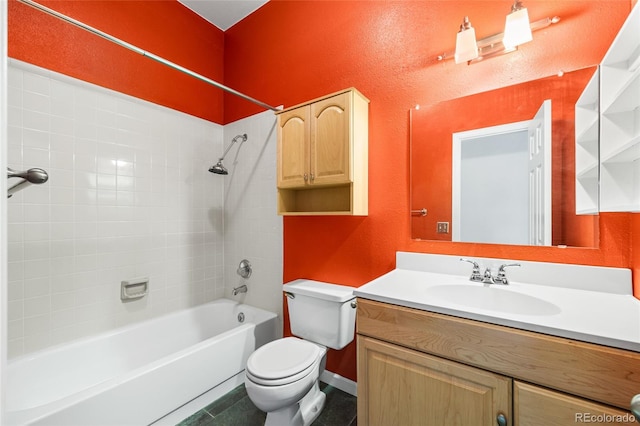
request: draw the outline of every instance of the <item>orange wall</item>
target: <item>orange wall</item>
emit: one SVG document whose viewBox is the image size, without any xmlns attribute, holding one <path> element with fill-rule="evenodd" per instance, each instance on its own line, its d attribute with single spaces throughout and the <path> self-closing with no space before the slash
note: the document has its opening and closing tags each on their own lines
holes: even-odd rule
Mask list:
<svg viewBox="0 0 640 426">
<path fill-rule="evenodd" d="M 532 21 L 550 15 L 562 16 L 561 24 L 534 33 L 534 41 L 521 47 L 517 52 L 469 66 L 435 62 L 434 57 L 455 45 L 455 34 L 464 15 L 469 16 L 479 38 L 502 31 L 509 1 L 271 1 L 225 33 L 225 80 L 227 84 L 271 104 L 289 106 L 354 85 L 370 99 L 369 136 L 369 215 L 365 217 L 287 217 L 284 221 L 284 281 L 302 277 L 358 286 L 392 269 L 395 263 L 395 252 L 399 250 L 419 252 L 498 257 L 626 267 L 630 266 L 631 214 L 603 214 L 600 218 L 600 249 L 567 249 L 442 242 L 418 242 L 410 240 L 409 191 L 409 151 L 408 110 L 416 104 L 428 105 L 445 100 L 599 63 L 630 10 L 631 1 L 526 1 Z M 330 353 L 328 369 L 350 378 L 355 379 L 355 347 L 353 343 L 340 353 Z M 225 122 L 259 110 L 225 95 Z M 635 226 L 634 241 L 639 239 Z"/>
<path fill-rule="evenodd" d="M 397 250 L 629 267 L 640 270 L 640 216 L 628 214 L 602 214 L 600 220 L 600 249 L 537 248 L 442 242 L 416 242 L 409 239 L 409 157 L 408 110 L 418 103 L 425 105 L 599 63 L 630 9 L 630 0 L 526 1 L 532 19 L 559 14 L 562 23 L 534 34 L 535 40 L 514 53 L 470 66 L 435 62 L 434 57 L 455 45 L 455 34 L 464 15 L 469 15 L 479 38 L 501 31 L 510 1 L 324 1 L 271 1 L 224 34 L 174 1 L 60 1 L 42 0 L 43 4 L 218 81 L 270 104 L 289 106 L 354 85 L 370 99 L 369 217 L 291 217 L 284 220 L 284 280 L 304 277 L 357 286 L 394 268 Z M 16 2 L 9 0 L 9 56 L 220 123 L 230 122 L 261 110 L 255 106 L 139 56 Z M 355 344 L 330 355 L 328 369 L 355 380 Z"/>
<path fill-rule="evenodd" d="M 223 120 L 223 100 L 222 91 L 144 57 L 14 0 L 8 0 L 8 53 L 10 57 L 181 111 L 221 124 Z M 41 4 L 143 49 L 212 79 L 223 82 L 224 33 L 174 0 L 152 1 L 117 1 L 113 0 L 65 1 L 37 0 Z"/>
</svg>

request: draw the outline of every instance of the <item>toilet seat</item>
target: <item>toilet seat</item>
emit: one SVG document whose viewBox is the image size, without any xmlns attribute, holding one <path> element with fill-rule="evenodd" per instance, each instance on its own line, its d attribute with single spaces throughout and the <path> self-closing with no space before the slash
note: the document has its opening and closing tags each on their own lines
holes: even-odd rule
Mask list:
<svg viewBox="0 0 640 426">
<path fill-rule="evenodd" d="M 255 383 L 266 386 L 278 386 L 288 384 L 299 380 L 312 372 L 323 355 L 322 348 L 315 344 L 292 336 L 273 341 L 257 349 L 249 358 L 247 362 L 246 373 L 247 377 Z"/>
</svg>

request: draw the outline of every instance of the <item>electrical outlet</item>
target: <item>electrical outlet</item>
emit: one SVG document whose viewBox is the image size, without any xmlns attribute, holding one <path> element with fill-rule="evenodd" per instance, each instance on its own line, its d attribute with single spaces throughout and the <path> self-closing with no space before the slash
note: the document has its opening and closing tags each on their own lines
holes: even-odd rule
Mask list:
<svg viewBox="0 0 640 426">
<path fill-rule="evenodd" d="M 449 222 L 437 222 L 437 233 L 441 233 L 448 234 L 449 232 Z"/>
</svg>

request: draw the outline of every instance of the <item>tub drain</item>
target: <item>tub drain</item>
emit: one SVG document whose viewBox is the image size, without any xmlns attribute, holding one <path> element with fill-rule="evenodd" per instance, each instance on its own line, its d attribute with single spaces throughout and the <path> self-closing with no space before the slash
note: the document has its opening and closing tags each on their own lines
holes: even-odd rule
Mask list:
<svg viewBox="0 0 640 426">
<path fill-rule="evenodd" d="M 237 317 L 239 323 L 240 321 L 240 323 L 244 322 L 245 318 L 245 317 L 244 313 L 240 312 Z"/>
</svg>

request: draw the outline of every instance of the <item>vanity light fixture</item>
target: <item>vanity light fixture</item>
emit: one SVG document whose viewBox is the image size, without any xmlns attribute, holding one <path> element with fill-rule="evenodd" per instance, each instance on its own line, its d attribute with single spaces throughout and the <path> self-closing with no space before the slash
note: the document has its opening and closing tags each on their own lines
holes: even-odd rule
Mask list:
<svg viewBox="0 0 640 426">
<path fill-rule="evenodd" d="M 529 42 L 533 40 L 531 29 L 527 8 L 523 7 L 522 2 L 518 0 L 515 0 L 510 12 L 506 17 L 505 28 L 503 42 L 505 48 L 514 48 L 522 44 Z"/>
<path fill-rule="evenodd" d="M 468 16 L 465 16 L 456 38 L 456 48 L 454 58 L 456 64 L 469 61 L 478 57 L 478 47 L 476 39 L 475 30 L 471 25 Z"/>
<path fill-rule="evenodd" d="M 505 32 L 492 35 L 479 40 L 475 41 L 475 48 L 472 44 L 475 39 L 475 30 L 471 25 L 468 17 L 465 17 L 456 38 L 456 51 L 443 53 L 437 57 L 438 62 L 454 58 L 456 64 L 466 62 L 468 64 L 492 57 L 515 51 L 519 45 L 532 40 L 532 32 L 545 28 L 560 21 L 560 17 L 556 16 L 544 18 L 530 23 L 527 10 L 519 0 L 515 0 L 510 13 L 506 16 Z"/>
</svg>

